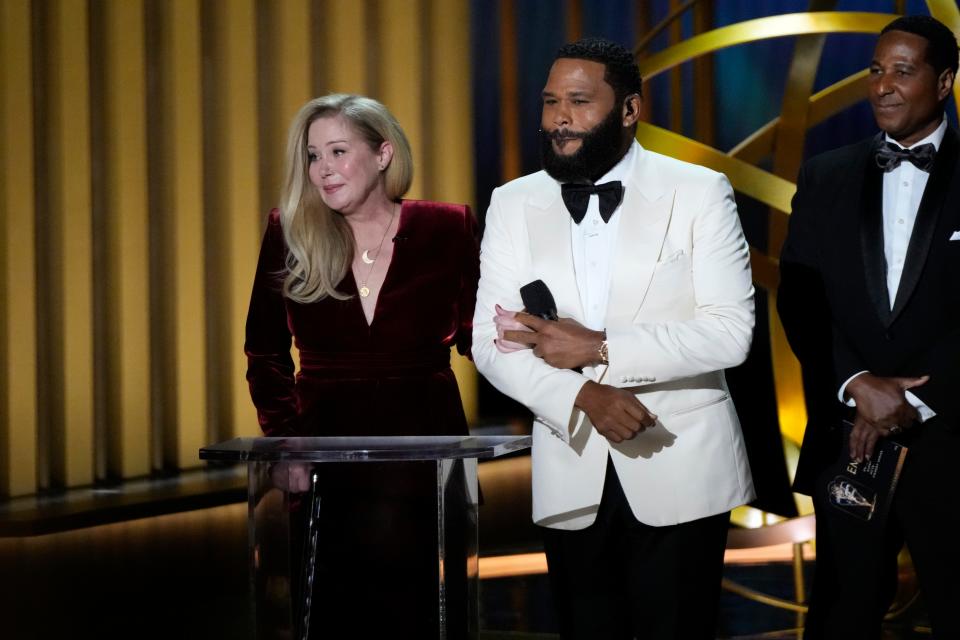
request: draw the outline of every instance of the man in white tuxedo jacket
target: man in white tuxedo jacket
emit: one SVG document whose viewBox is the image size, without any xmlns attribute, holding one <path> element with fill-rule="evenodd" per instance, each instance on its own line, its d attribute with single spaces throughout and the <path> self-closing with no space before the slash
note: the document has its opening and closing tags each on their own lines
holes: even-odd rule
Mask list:
<svg viewBox="0 0 960 640">
<path fill-rule="evenodd" d="M 479 370 L 501 391 L 533 411 L 533 520 L 542 527 L 562 638 L 713 638 L 729 511 L 755 497 L 740 425 L 722 371 L 741 363 L 748 355 L 755 317 L 748 247 L 739 224 L 732 188 L 724 175 L 645 150 L 634 139 L 642 97 L 640 73 L 629 50 L 606 40 L 589 38 L 560 48 L 543 92 L 542 155 L 545 170 L 517 179 L 493 191 L 481 251 L 481 275 L 474 325 L 473 357 Z M 549 321 L 523 312 L 519 288 L 539 278 L 554 296 L 560 321 Z"/>
</svg>

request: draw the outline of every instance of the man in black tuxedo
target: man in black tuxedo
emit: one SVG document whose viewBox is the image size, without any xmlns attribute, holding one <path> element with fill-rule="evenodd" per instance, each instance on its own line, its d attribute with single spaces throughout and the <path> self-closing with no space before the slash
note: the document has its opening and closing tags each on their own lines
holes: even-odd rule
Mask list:
<svg viewBox="0 0 960 640">
<path fill-rule="evenodd" d="M 795 482 L 796 491 L 812 494 L 817 512 L 818 558 L 806 638 L 879 638 L 882 617 L 892 601 L 897 583 L 897 555 L 905 541 L 911 553 L 937 638 L 960 638 L 960 415 L 960 138 L 943 116 L 958 66 L 958 43 L 949 29 L 931 17 L 917 16 L 896 19 L 881 32 L 870 68 L 868 96 L 881 132 L 877 137 L 812 158 L 800 171 L 788 235 L 781 257 L 778 309 L 791 345 L 803 366 L 811 411 Z M 827 466 L 841 455 L 838 421 L 845 404 L 856 409 L 849 445 L 852 459 L 870 457 L 879 439 L 893 438 L 910 448 L 886 523 L 881 527 L 869 526 L 826 504 Z"/>
</svg>

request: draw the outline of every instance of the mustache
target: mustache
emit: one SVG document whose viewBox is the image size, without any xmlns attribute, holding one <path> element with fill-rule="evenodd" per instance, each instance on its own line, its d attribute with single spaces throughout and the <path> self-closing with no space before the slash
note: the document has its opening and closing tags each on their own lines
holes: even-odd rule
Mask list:
<svg viewBox="0 0 960 640">
<path fill-rule="evenodd" d="M 589 132 L 575 132 L 568 129 L 556 129 L 552 131 L 543 130 L 543 134 L 548 140 L 555 141 L 561 139 L 585 139 L 589 134 Z"/>
</svg>

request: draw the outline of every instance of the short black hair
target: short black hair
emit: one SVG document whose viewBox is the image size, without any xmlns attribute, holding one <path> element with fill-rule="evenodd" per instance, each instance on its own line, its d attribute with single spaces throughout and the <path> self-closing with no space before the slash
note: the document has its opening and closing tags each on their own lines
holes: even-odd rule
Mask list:
<svg viewBox="0 0 960 640">
<path fill-rule="evenodd" d="M 633 53 L 623 46 L 615 42 L 602 38 L 591 37 L 563 45 L 556 53 L 555 60 L 563 58 L 583 59 L 604 64 L 605 68 L 604 80 L 613 87 L 618 104 L 622 102 L 628 95 L 635 94 L 642 96 L 642 78 Z"/>
<path fill-rule="evenodd" d="M 899 31 L 914 34 L 927 40 L 928 44 L 925 56 L 927 61 L 934 69 L 938 76 L 946 69 L 951 69 L 956 76 L 958 68 L 958 61 L 960 57 L 957 40 L 953 32 L 944 24 L 931 16 L 921 15 L 899 17 L 883 28 L 881 36 L 891 31 Z"/>
</svg>

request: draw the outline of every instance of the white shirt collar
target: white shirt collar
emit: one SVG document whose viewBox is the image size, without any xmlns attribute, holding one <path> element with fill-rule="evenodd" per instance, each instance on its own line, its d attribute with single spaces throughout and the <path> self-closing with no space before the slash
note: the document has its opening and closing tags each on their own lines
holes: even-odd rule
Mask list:
<svg viewBox="0 0 960 640">
<path fill-rule="evenodd" d="M 938 151 L 943 139 L 944 139 L 947 127 L 947 120 L 945 114 L 944 115 L 943 120 L 936 130 L 921 140 L 920 140 L 906 148 L 911 149 L 920 145 L 928 143 L 932 143 Z M 885 141 L 895 144 L 902 147 L 898 142 L 889 136 L 889 134 L 885 134 Z"/>
</svg>

